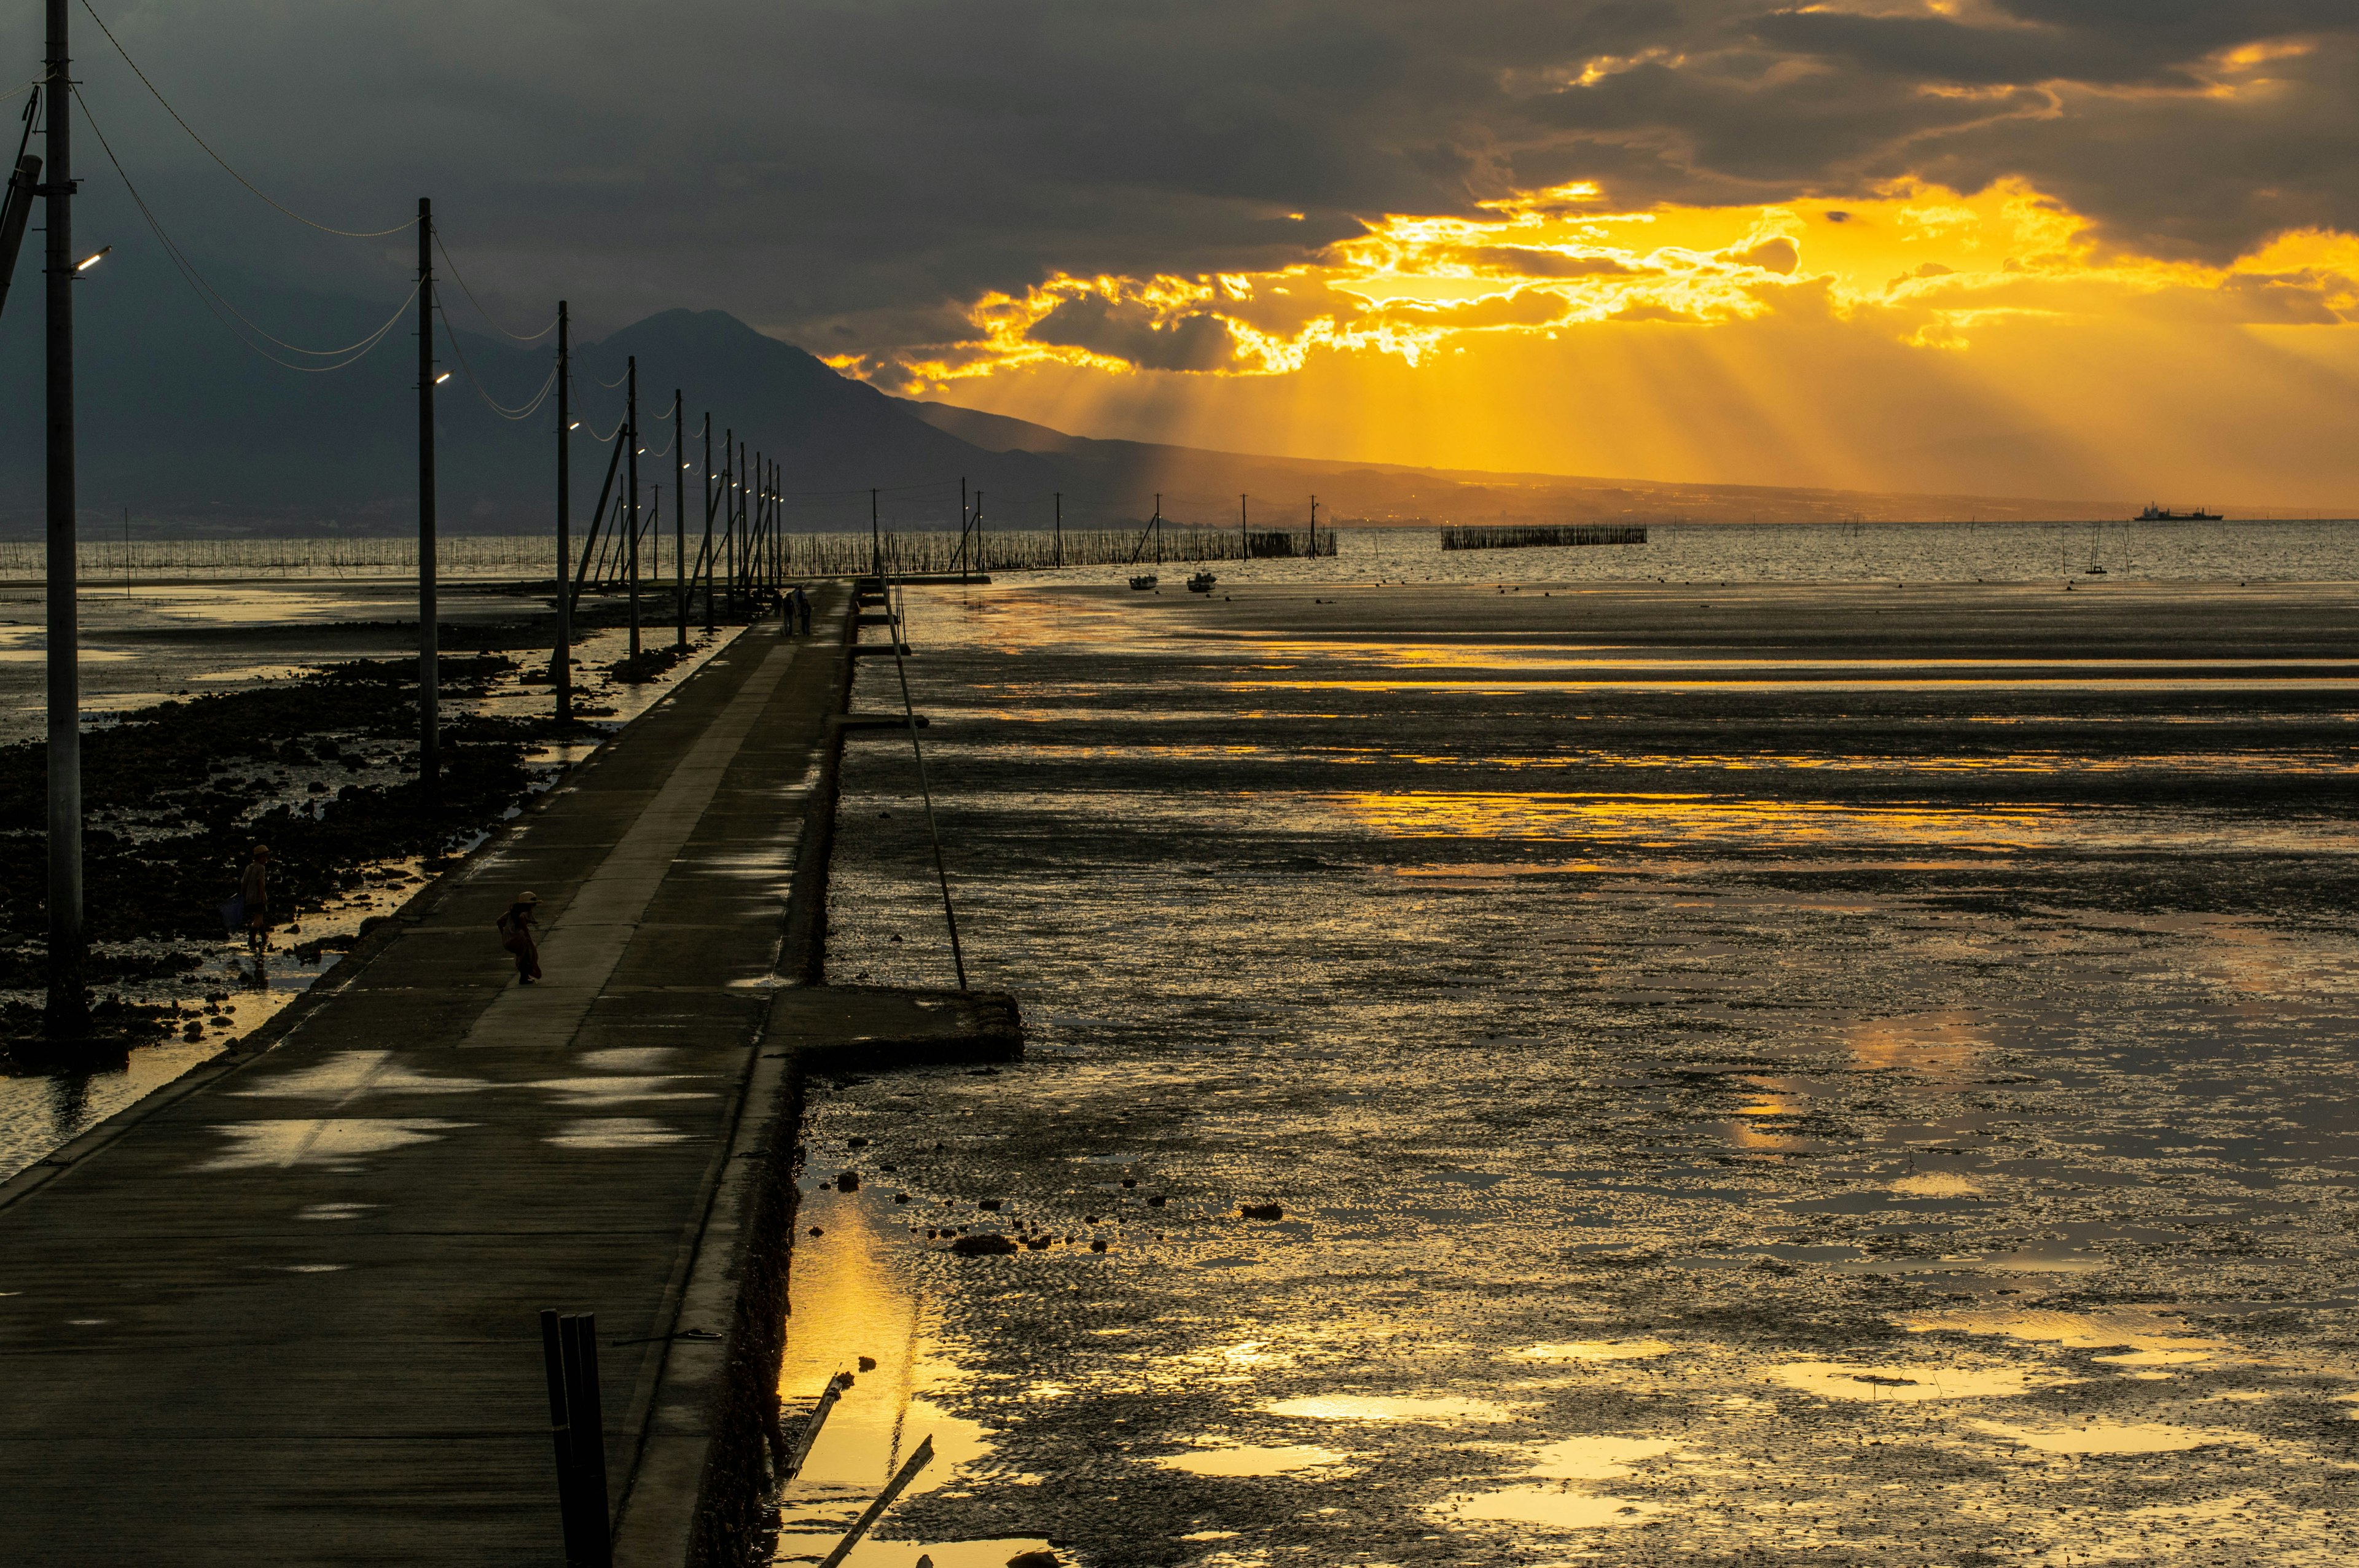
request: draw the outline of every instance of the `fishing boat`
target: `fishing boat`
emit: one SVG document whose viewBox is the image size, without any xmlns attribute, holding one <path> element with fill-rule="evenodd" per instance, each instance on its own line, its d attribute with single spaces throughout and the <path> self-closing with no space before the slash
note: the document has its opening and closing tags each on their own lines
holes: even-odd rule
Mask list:
<svg viewBox="0 0 2359 1568">
<path fill-rule="evenodd" d="M 1218 579 L 1208 570 L 1193 574 L 1187 581 L 1187 589 L 1192 592 L 1209 594 L 1216 583 Z"/>
<path fill-rule="evenodd" d="M 1152 574 L 1132 576 L 1128 580 L 1129 586 L 1133 590 L 1145 591 L 1156 589 L 1158 583 L 1158 578 Z"/>
<path fill-rule="evenodd" d="M 2133 520 L 2140 522 L 2194 521 L 2223 521 L 2223 514 L 2206 511 L 2200 506 L 2186 513 L 2179 513 L 2149 504 Z"/>
</svg>

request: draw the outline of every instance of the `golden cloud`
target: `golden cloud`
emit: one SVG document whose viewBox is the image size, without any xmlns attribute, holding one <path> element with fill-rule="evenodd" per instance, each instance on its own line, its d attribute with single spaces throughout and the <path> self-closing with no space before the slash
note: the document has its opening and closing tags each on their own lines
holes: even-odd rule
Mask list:
<svg viewBox="0 0 2359 1568">
<path fill-rule="evenodd" d="M 2288 234 L 2224 267 L 2102 253 L 2085 220 L 2027 184 L 2006 181 L 1971 195 L 1903 179 L 1840 207 L 1810 203 L 1605 211 L 1595 186 L 1571 184 L 1486 202 L 1474 216 L 1390 215 L 1305 262 L 1268 272 L 1182 276 L 1056 276 L 1019 295 L 991 293 L 969 307 L 972 338 L 922 351 L 844 357 L 838 368 L 919 388 L 1049 363 L 1125 374 L 1145 370 L 1235 378 L 1291 374 L 1317 353 L 1391 355 L 1415 366 L 1443 348 L 1481 334 L 1560 334 L 1596 323 L 1657 322 L 1700 329 L 1794 309 L 1863 323 L 1918 349 L 1967 350 L 1977 325 L 2007 319 L 2156 319 L 2234 325 L 2339 326 L 2359 318 L 2359 237 L 2315 232 Z"/>
</svg>

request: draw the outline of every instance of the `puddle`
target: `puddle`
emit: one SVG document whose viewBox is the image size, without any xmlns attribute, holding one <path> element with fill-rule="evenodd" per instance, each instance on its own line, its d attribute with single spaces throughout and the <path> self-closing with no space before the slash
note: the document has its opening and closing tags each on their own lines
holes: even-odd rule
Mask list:
<svg viewBox="0 0 2359 1568">
<path fill-rule="evenodd" d="M 1644 1339 L 1626 1341 L 1582 1341 L 1538 1344 L 1512 1352 L 1514 1358 L 1543 1362 L 1583 1362 L 1644 1358 L 1673 1353 L 1679 1347 L 1662 1340 Z"/>
<path fill-rule="evenodd" d="M 962 1378 L 963 1370 L 936 1338 L 937 1319 L 911 1275 L 918 1255 L 904 1227 L 891 1218 L 879 1194 L 827 1191 L 803 1195 L 788 1286 L 791 1307 L 779 1382 L 785 1425 L 793 1433 L 832 1378 L 848 1373 L 853 1379 L 836 1404 L 796 1480 L 779 1498 L 780 1535 L 775 1563 L 820 1560 L 919 1444 L 930 1438 L 935 1457 L 903 1494 L 904 1500 L 950 1487 L 987 1467 L 993 1452 L 984 1427 L 950 1412 L 927 1395 Z M 845 1562 L 907 1568 L 925 1552 L 941 1568 L 956 1563 L 998 1568 L 1019 1551 L 1043 1549 L 1047 1542 L 997 1540 L 945 1542 L 893 1541 L 895 1516 L 891 1510 Z"/>
<path fill-rule="evenodd" d="M 1285 1400 L 1267 1406 L 1269 1413 L 1305 1420 L 1364 1422 L 1431 1422 L 1448 1424 L 1516 1420 L 1516 1411 L 1484 1400 L 1462 1397 L 1424 1398 L 1343 1396 L 1319 1396 Z"/>
<path fill-rule="evenodd" d="M 1313 1445 L 1212 1447 L 1198 1453 L 1167 1456 L 1154 1460 L 1156 1464 L 1198 1476 L 1239 1477 L 1274 1476 L 1340 1464 L 1350 1455 Z"/>
<path fill-rule="evenodd" d="M 1574 1438 L 1549 1444 L 1538 1451 L 1535 1476 L 1551 1479 L 1614 1479 L 1629 1474 L 1629 1465 L 1675 1451 L 1680 1444 L 1671 1440 L 1591 1436 Z"/>
<path fill-rule="evenodd" d="M 2093 1455 L 2150 1454 L 2190 1450 L 2217 1440 L 2203 1432 L 2159 1423 L 2122 1423 L 2093 1422 L 2075 1426 L 2031 1427 L 1985 1421 L 1967 1422 L 1972 1428 L 2017 1444 L 2048 1453 Z"/>
<path fill-rule="evenodd" d="M 1821 1362 L 1793 1362 L 1768 1368 L 1768 1377 L 1788 1387 L 1823 1397 L 1850 1400 L 1893 1402 L 2015 1397 L 2058 1379 L 2035 1379 L 2031 1369 L 2009 1367 L 1965 1368 L 1906 1364 L 1864 1365 Z"/>
<path fill-rule="evenodd" d="M 2190 1330 L 2170 1308 L 2130 1305 L 2079 1313 L 2043 1309 L 1921 1313 L 1899 1317 L 1900 1325 L 1914 1333 L 1951 1332 L 2002 1336 L 2020 1341 L 2123 1352 L 2118 1356 L 2094 1357 L 2131 1364 L 2164 1364 L 2207 1359 L 2234 1348 L 2226 1341 L 2207 1337 Z"/>
<path fill-rule="evenodd" d="M 1513 1487 L 1451 1499 L 1431 1511 L 1444 1521 L 1476 1521 L 1528 1524 L 1561 1530 L 1579 1530 L 1625 1527 L 1644 1522 L 1647 1517 L 1663 1511 L 1660 1505 L 1565 1487 Z"/>
<path fill-rule="evenodd" d="M 214 1128 L 237 1146 L 195 1169 L 207 1172 L 296 1167 L 299 1165 L 338 1166 L 360 1157 L 436 1141 L 441 1135 L 473 1124 L 429 1119 L 355 1119 L 262 1121 L 218 1125 Z"/>
</svg>

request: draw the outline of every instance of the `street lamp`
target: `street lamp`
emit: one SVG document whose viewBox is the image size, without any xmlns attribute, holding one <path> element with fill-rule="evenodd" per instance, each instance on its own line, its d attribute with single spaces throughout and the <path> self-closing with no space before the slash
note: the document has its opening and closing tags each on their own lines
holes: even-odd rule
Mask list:
<svg viewBox="0 0 2359 1568">
<path fill-rule="evenodd" d="M 76 274 L 86 272 L 96 265 L 110 254 L 113 248 L 110 244 L 78 263 L 73 269 Z"/>
</svg>

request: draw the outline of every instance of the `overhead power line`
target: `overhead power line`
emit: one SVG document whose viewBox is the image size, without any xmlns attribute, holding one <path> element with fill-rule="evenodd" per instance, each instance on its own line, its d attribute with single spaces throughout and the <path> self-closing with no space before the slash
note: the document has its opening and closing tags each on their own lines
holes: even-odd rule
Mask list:
<svg viewBox="0 0 2359 1568">
<path fill-rule="evenodd" d="M 367 232 L 346 231 L 319 222 L 293 211 L 266 194 L 237 170 L 196 133 L 129 55 L 88 0 L 82 0 L 83 6 L 129 68 L 187 135 L 221 167 L 250 192 L 283 214 L 315 230 L 342 237 L 376 238 L 404 232 L 417 222 L 415 216 L 391 228 Z"/>
<path fill-rule="evenodd" d="M 453 279 L 459 283 L 462 292 L 484 320 L 503 335 L 519 343 L 534 342 L 554 331 L 559 322 L 554 316 L 544 328 L 528 335 L 516 333 L 506 327 L 489 311 L 473 293 L 441 240 L 438 226 L 433 234 L 434 243 Z"/>
<path fill-rule="evenodd" d="M 127 174 L 77 85 L 72 92 L 102 148 L 142 216 L 169 258 L 198 294 L 201 302 L 225 323 L 245 346 L 287 369 L 315 373 L 342 369 L 365 356 L 403 318 L 421 286 L 416 285 L 384 324 L 356 342 L 332 349 L 311 349 L 280 339 L 247 318 L 210 284 L 160 223 Z M 315 358 L 337 360 L 334 364 L 305 364 L 285 360 L 250 340 L 247 330 L 290 352 Z"/>
<path fill-rule="evenodd" d="M 558 373 L 554 363 L 538 391 L 525 403 L 512 407 L 500 403 L 491 395 L 466 359 L 457 332 L 437 303 L 437 314 L 442 321 L 444 331 L 467 381 L 485 406 L 506 420 L 517 421 L 531 417 L 555 389 Z"/>
</svg>

